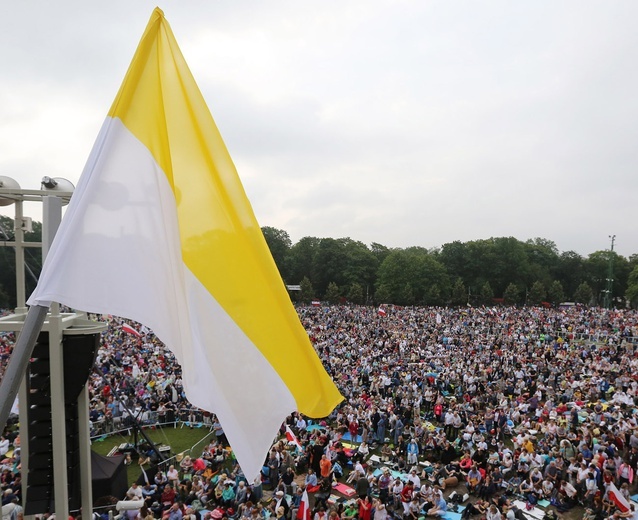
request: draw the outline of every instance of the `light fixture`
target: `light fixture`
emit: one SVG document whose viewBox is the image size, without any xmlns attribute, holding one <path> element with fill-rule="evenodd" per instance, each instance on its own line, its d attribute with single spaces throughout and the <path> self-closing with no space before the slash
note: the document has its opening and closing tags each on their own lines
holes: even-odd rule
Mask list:
<svg viewBox="0 0 638 520">
<path fill-rule="evenodd" d="M 69 194 L 74 191 L 75 187 L 71 182 L 66 179 L 59 177 L 55 177 L 43 176 L 41 183 L 41 187 L 42 191 L 49 192 L 54 192 L 50 194 L 56 196 L 56 192 L 63 192 Z M 69 200 L 68 198 L 63 198 L 63 205 L 68 204 Z"/>
<path fill-rule="evenodd" d="M 58 184 L 58 182 L 53 178 L 46 176 L 42 178 L 41 184 L 47 189 L 55 189 Z"/>
<path fill-rule="evenodd" d="M 75 186 L 71 182 L 66 179 L 59 177 L 52 177 L 46 176 L 42 178 L 41 184 L 43 191 L 51 191 L 70 192 L 74 192 Z"/>
<path fill-rule="evenodd" d="M 5 188 L 3 189 L 19 190 L 20 186 L 18 182 L 13 179 L 9 177 L 4 176 L 0 176 L 0 189 Z M 15 199 L 4 197 L 0 194 L 0 206 L 8 206 L 14 203 Z"/>
</svg>

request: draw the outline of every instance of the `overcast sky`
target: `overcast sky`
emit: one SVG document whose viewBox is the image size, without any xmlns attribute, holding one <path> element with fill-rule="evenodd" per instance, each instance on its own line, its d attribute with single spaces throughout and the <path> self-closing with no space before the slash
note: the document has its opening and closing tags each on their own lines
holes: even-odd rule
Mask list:
<svg viewBox="0 0 638 520">
<path fill-rule="evenodd" d="M 584 255 L 610 247 L 609 235 L 616 234 L 616 250 L 625 257 L 638 252 L 638 1 L 427 1 L 333 0 L 309 1 L 174 0 L 161 5 L 234 160 L 260 224 L 286 229 L 294 243 L 304 236 L 343 237 L 395 247 L 438 247 L 447 242 L 503 236 L 552 239 L 561 251 L 574 250 Z M 102 123 L 120 85 L 155 3 L 144 0 L 1 2 L 0 8 L 0 174 L 16 178 L 23 188 L 37 188 L 43 175 L 66 177 L 76 183 Z M 37 207 L 29 212 L 38 219 Z M 11 207 L 1 212 L 13 216 Z"/>
</svg>

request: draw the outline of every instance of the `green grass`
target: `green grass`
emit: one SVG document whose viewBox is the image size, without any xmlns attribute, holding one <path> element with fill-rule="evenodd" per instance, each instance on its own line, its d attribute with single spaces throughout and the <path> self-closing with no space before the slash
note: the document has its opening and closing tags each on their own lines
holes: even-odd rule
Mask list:
<svg viewBox="0 0 638 520">
<path fill-rule="evenodd" d="M 197 444 L 191 456 L 198 458 L 207 442 L 202 439 L 210 439 L 213 434 L 209 432 L 209 428 L 195 428 L 191 429 L 186 426 L 178 428 L 168 427 L 153 429 L 145 429 L 144 431 L 155 444 L 165 444 L 171 447 L 170 457 L 190 449 Z M 97 439 L 93 440 L 91 447 L 96 453 L 106 456 L 114 446 L 118 446 L 123 443 L 133 443 L 133 436 L 114 434 L 101 440 Z M 130 484 L 137 479 L 141 473 L 138 465 L 135 461 L 128 468 L 128 480 Z"/>
</svg>

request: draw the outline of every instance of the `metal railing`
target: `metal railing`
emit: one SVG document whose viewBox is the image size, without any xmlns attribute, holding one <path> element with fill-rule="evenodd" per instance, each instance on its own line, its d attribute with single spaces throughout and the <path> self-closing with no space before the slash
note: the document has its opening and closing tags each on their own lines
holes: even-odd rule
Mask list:
<svg viewBox="0 0 638 520">
<path fill-rule="evenodd" d="M 101 417 L 99 420 L 91 422 L 91 439 L 128 430 L 131 428 L 134 422 L 143 428 L 162 427 L 172 426 L 176 427 L 190 424 L 207 427 L 212 427 L 211 416 L 206 414 L 200 410 L 190 408 L 188 409 L 183 409 L 160 416 L 157 412 L 147 412 L 135 417 L 125 414 L 118 417 Z"/>
</svg>

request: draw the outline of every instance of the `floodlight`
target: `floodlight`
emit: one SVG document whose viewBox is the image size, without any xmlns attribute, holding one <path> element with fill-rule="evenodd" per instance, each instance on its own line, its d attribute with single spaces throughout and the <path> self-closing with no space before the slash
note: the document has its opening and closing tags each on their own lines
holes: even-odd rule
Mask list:
<svg viewBox="0 0 638 520">
<path fill-rule="evenodd" d="M 50 194 L 54 196 L 57 194 L 54 192 L 59 192 L 70 193 L 74 191 L 75 187 L 71 182 L 66 179 L 59 177 L 52 177 L 46 176 L 42 178 L 41 187 L 42 191 L 53 192 Z M 63 204 L 68 204 L 68 199 L 63 199 Z"/>
<path fill-rule="evenodd" d="M 18 182 L 13 179 L 9 177 L 4 176 L 0 176 L 0 189 L 2 188 L 6 189 L 19 190 L 20 186 Z M 0 206 L 8 206 L 14 203 L 16 201 L 11 198 L 3 197 L 0 194 Z"/>
</svg>

